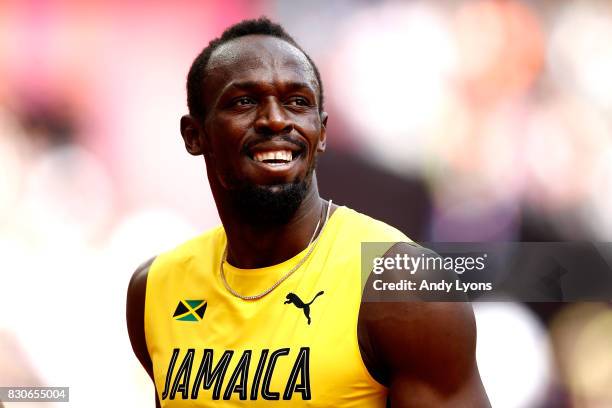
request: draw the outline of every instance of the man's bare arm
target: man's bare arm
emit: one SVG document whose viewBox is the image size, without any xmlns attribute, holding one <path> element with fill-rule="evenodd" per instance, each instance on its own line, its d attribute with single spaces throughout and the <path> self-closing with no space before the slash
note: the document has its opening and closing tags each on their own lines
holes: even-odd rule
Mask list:
<svg viewBox="0 0 612 408">
<path fill-rule="evenodd" d="M 361 351 L 367 367 L 376 379 L 389 387 L 389 398 L 392 408 L 433 407 L 490 407 L 478 370 L 475 357 L 476 341 L 476 326 L 471 304 L 463 302 L 430 302 L 414 300 L 401 302 L 367 301 L 362 303 L 359 318 L 359 339 Z M 416 256 L 414 247 L 406 245 L 395 245 L 389 256 L 406 253 Z"/>
<path fill-rule="evenodd" d="M 154 385 L 153 368 L 152 362 L 147 349 L 144 328 L 144 311 L 145 303 L 146 285 L 149 268 L 154 259 L 154 257 L 137 268 L 132 277 L 128 286 L 126 310 L 126 316 L 128 332 L 133 350 L 138 359 L 152 380 Z M 160 403 L 158 399 L 157 393 L 155 393 L 155 400 L 156 408 L 160 408 Z"/>
</svg>

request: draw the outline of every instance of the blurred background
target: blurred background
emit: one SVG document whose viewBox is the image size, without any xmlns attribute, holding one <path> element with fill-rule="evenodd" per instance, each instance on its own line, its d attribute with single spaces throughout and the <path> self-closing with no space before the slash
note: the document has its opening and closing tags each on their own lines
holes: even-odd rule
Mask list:
<svg viewBox="0 0 612 408">
<path fill-rule="evenodd" d="M 235 21 L 266 15 L 283 24 L 312 57 L 322 72 L 329 115 L 328 150 L 321 159 L 318 174 L 323 196 L 391 223 L 417 241 L 612 241 L 612 1 L 580 1 L 323 1 L 67 1 L 3 0 L 0 4 L 0 386 L 70 386 L 71 403 L 56 406 L 93 407 L 153 407 L 153 387 L 131 351 L 124 320 L 125 291 L 132 272 L 142 261 L 219 223 L 201 159 L 185 153 L 179 131 L 179 119 L 186 111 L 185 79 L 192 60 L 207 43 Z M 507 303 L 475 303 L 478 328 L 478 361 L 485 385 L 494 407 L 612 407 L 612 310 L 609 304 Z"/>
</svg>

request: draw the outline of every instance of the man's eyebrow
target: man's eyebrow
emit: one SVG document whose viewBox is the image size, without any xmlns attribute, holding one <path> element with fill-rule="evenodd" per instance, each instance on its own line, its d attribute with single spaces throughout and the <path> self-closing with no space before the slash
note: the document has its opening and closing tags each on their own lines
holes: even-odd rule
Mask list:
<svg viewBox="0 0 612 408">
<path fill-rule="evenodd" d="M 247 90 L 254 90 L 259 89 L 263 86 L 260 82 L 250 81 L 241 81 L 239 82 L 234 82 L 229 85 L 224 92 L 234 89 Z M 295 81 L 291 81 L 282 84 L 284 88 L 290 91 L 301 90 L 305 89 L 311 91 L 316 92 L 312 85 L 306 82 Z"/>
</svg>

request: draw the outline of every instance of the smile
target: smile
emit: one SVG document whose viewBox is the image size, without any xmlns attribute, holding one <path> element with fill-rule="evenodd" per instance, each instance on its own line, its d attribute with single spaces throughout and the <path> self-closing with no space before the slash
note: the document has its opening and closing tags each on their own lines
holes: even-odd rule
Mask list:
<svg viewBox="0 0 612 408">
<path fill-rule="evenodd" d="M 280 139 L 256 142 L 246 146 L 243 152 L 248 156 L 252 163 L 263 170 L 272 171 L 277 175 L 294 168 L 298 161 L 307 151 L 306 145 L 300 141 L 281 140 Z"/>
<path fill-rule="evenodd" d="M 253 158 L 254 161 L 266 164 L 272 166 L 280 166 L 288 164 L 293 161 L 293 152 L 289 150 L 273 150 L 269 151 L 263 151 L 254 153 Z"/>
</svg>

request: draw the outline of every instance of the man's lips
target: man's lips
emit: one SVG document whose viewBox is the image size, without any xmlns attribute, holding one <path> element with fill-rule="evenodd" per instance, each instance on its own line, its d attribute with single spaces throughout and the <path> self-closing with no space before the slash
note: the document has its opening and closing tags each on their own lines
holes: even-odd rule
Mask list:
<svg viewBox="0 0 612 408">
<path fill-rule="evenodd" d="M 301 141 L 295 141 L 286 137 L 280 140 L 276 139 L 272 140 L 257 141 L 246 144 L 243 150 L 246 155 L 252 160 L 256 162 L 276 167 L 288 164 L 297 159 L 306 149 L 306 145 Z"/>
<path fill-rule="evenodd" d="M 253 160 L 258 162 L 262 162 L 271 164 L 282 163 L 287 163 L 293 161 L 293 154 L 291 150 L 269 150 L 267 151 L 263 151 L 257 152 L 253 154 Z"/>
</svg>

